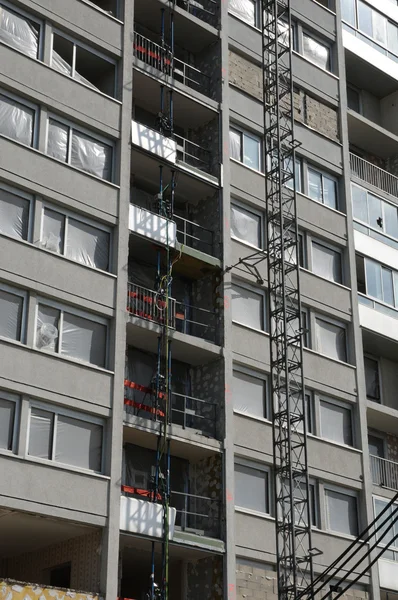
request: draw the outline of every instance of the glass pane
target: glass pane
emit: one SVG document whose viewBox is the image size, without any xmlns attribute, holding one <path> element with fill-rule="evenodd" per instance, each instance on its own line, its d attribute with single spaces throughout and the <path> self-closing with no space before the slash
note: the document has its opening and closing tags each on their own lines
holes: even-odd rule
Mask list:
<svg viewBox="0 0 398 600">
<path fill-rule="evenodd" d="M 233 371 L 233 376 L 232 393 L 234 409 L 247 414 L 258 417 L 263 418 L 265 417 L 265 381 L 259 378 L 255 377 L 237 371 Z"/>
<path fill-rule="evenodd" d="M 309 197 L 319 202 L 323 202 L 322 193 L 322 178 L 321 174 L 309 168 L 308 171 L 308 175 Z"/>
<path fill-rule="evenodd" d="M 22 314 L 23 308 L 23 299 L 21 296 L 8 292 L 4 290 L 0 290 L 0 336 L 20 341 L 21 339 Z"/>
<path fill-rule="evenodd" d="M 60 311 L 51 307 L 39 304 L 38 311 L 36 333 L 36 347 L 42 349 L 58 352 L 59 324 Z"/>
<path fill-rule="evenodd" d="M 235 464 L 235 506 L 237 506 L 264 513 L 269 513 L 268 503 L 267 482 L 267 473 L 263 471 L 253 468 L 244 466 L 239 464 Z"/>
<path fill-rule="evenodd" d="M 51 119 L 50 118 L 48 126 L 47 154 L 62 161 L 66 162 L 68 158 L 68 145 L 69 127 Z"/>
<path fill-rule="evenodd" d="M 329 48 L 326 46 L 315 40 L 306 34 L 303 34 L 303 55 L 310 60 L 320 67 L 324 69 L 329 69 Z"/>
<path fill-rule="evenodd" d="M 112 148 L 104 143 L 97 141 L 86 135 L 79 132 L 74 131 L 72 137 L 71 165 L 84 170 L 85 171 L 108 181 L 112 179 Z"/>
<path fill-rule="evenodd" d="M 316 328 L 317 348 L 320 353 L 342 361 L 346 361 L 346 345 L 345 332 L 344 328 L 340 327 L 328 322 L 316 318 Z"/>
<path fill-rule="evenodd" d="M 387 544 L 392 540 L 394 533 L 389 520 L 387 520 L 385 525 L 377 532 L 378 539 L 385 534 L 382 541 L 383 544 Z M 382 500 L 374 498 L 374 510 L 376 518 L 386 507 L 387 501 Z M 387 517 L 391 517 L 392 511 L 392 507 L 390 507 L 383 515 L 378 522 L 379 525 L 387 519 Z M 398 545 L 397 541 L 393 544 L 396 546 Z"/>
<path fill-rule="evenodd" d="M 59 415 L 57 421 L 56 441 L 55 452 L 55 460 L 59 462 L 79 467 L 96 471 L 101 471 L 102 441 L 102 433 L 103 429 L 101 425 L 92 423 L 69 417 L 63 415 Z"/>
<path fill-rule="evenodd" d="M 398 56 L 398 30 L 397 26 L 390 22 L 388 22 L 387 29 L 387 46 L 389 50 L 389 51 Z"/>
<path fill-rule="evenodd" d="M 106 346 L 106 326 L 102 324 L 68 313 L 64 313 L 62 336 L 61 354 L 66 355 L 103 367 L 105 366 Z"/>
<path fill-rule="evenodd" d="M 232 158 L 238 161 L 242 161 L 241 154 L 241 134 L 238 132 L 234 130 L 229 130 L 229 136 L 230 154 L 230 158 Z"/>
<path fill-rule="evenodd" d="M 337 209 L 337 202 L 336 181 L 324 175 L 323 178 L 323 200 L 324 204 L 332 208 Z"/>
<path fill-rule="evenodd" d="M 347 86 L 347 101 L 348 107 L 356 112 L 360 113 L 360 96 L 358 91 L 350 86 Z"/>
<path fill-rule="evenodd" d="M 368 224 L 372 227 L 379 230 L 382 230 L 382 207 L 380 199 L 376 197 L 369 193 L 368 194 L 368 199 L 369 219 Z"/>
<path fill-rule="evenodd" d="M 54 33 L 53 36 L 53 48 L 51 60 L 51 66 L 58 71 L 64 74 L 70 75 L 72 74 L 73 56 L 73 50 L 74 44 L 70 41 Z"/>
<path fill-rule="evenodd" d="M 50 412 L 35 408 L 32 408 L 30 417 L 29 442 L 28 454 L 34 456 L 46 459 L 52 459 L 52 454 L 53 421 L 54 414 Z"/>
<path fill-rule="evenodd" d="M 107 271 L 109 262 L 109 244 L 110 236 L 108 232 L 102 230 L 76 220 L 69 218 L 68 223 L 68 230 L 65 253 L 66 256 L 83 264 Z"/>
<path fill-rule="evenodd" d="M 383 301 L 382 286 L 381 269 L 381 265 L 369 259 L 365 259 L 366 281 L 366 294 Z"/>
<path fill-rule="evenodd" d="M 260 141 L 244 133 L 243 138 L 244 151 L 243 154 L 243 163 L 248 166 L 256 170 L 260 170 Z"/>
<path fill-rule="evenodd" d="M 347 22 L 354 27 L 356 26 L 355 11 L 355 0 L 341 0 L 342 19 Z"/>
<path fill-rule="evenodd" d="M 250 243 L 259 249 L 261 246 L 261 220 L 260 216 L 237 206 L 231 204 L 231 235 L 241 240 Z"/>
<path fill-rule="evenodd" d="M 397 239 L 398 239 L 398 211 L 397 207 L 392 205 L 388 203 L 383 203 L 384 213 L 384 217 L 383 221 L 385 232 L 389 235 Z"/>
<path fill-rule="evenodd" d="M 240 286 L 232 286 L 232 319 L 237 322 L 258 329 L 262 330 L 264 326 L 264 309 L 263 304 L 264 300 L 262 295 L 258 294 Z"/>
<path fill-rule="evenodd" d="M 351 413 L 350 409 L 339 406 L 328 402 L 320 401 L 321 425 L 321 436 L 327 439 L 343 444 L 352 446 L 352 434 Z"/>
<path fill-rule="evenodd" d="M 387 19 L 382 15 L 374 10 L 372 10 L 372 19 L 373 39 L 382 44 L 382 45 L 386 45 L 387 41 Z"/>
<path fill-rule="evenodd" d="M 337 492 L 330 490 L 326 490 L 326 495 L 328 519 L 328 525 L 330 530 L 356 536 L 358 532 L 357 504 L 356 497 Z"/>
<path fill-rule="evenodd" d="M 12 450 L 13 435 L 15 414 L 15 402 L 10 401 L 1 397 L 0 398 L 0 449 L 8 450 Z"/>
<path fill-rule="evenodd" d="M 384 458 L 384 441 L 383 439 L 376 436 L 370 435 L 368 435 L 368 441 L 369 453 L 374 456 L 376 456 L 380 458 Z"/>
<path fill-rule="evenodd" d="M 256 26 L 255 9 L 255 0 L 229 0 L 229 11 L 236 16 L 241 19 L 253 26 Z"/>
<path fill-rule="evenodd" d="M 390 270 L 383 267 L 382 270 L 383 297 L 384 302 L 391 305 L 394 305 L 393 277 L 393 272 Z"/>
<path fill-rule="evenodd" d="M 341 283 L 341 257 L 340 253 L 320 244 L 313 242 L 312 245 L 312 267 L 313 272 L 332 281 Z"/>
<path fill-rule="evenodd" d="M 373 37 L 372 18 L 372 10 L 369 5 L 365 4 L 362 0 L 358 0 L 358 27 L 362 32 L 366 34 L 370 37 Z"/>
<path fill-rule="evenodd" d="M 351 191 L 353 206 L 353 213 L 354 219 L 357 219 L 366 223 L 368 223 L 367 195 L 367 191 L 353 184 L 351 186 Z"/>
<path fill-rule="evenodd" d="M 28 226 L 30 201 L 12 193 L 6 191 L 0 188 L 0 233 L 19 239 L 27 240 L 28 234 Z"/>
<path fill-rule="evenodd" d="M 366 388 L 366 392 L 367 398 L 372 399 L 370 400 L 380 401 L 379 371 L 377 361 L 367 357 L 364 357 L 365 375 Z"/>
<path fill-rule="evenodd" d="M 14 12 L 3 6 L 0 6 L 0 41 L 1 41 L 19 50 L 25 54 L 33 58 L 38 58 L 39 39 L 40 29 L 39 25 Z"/>
<path fill-rule="evenodd" d="M 27 107 L 11 99 L 4 96 L 0 96 L 0 133 L 31 147 L 33 143 L 33 132 L 34 110 Z"/>
<path fill-rule="evenodd" d="M 65 218 L 62 214 L 49 209 L 43 209 L 43 217 L 41 237 L 41 246 L 53 252 L 59 253 L 63 253 L 64 249 Z"/>
</svg>

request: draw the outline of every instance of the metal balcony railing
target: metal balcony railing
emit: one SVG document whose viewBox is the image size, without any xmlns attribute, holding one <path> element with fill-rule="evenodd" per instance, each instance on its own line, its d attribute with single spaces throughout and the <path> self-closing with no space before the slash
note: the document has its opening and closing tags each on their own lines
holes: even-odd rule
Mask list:
<svg viewBox="0 0 398 600">
<path fill-rule="evenodd" d="M 398 177 L 371 163 L 352 153 L 350 153 L 350 166 L 352 175 L 398 198 Z"/>
<path fill-rule="evenodd" d="M 217 344 L 216 335 L 216 316 L 215 312 L 206 309 L 195 307 L 184 302 L 176 302 L 176 329 L 182 333 L 204 339 Z"/>
<path fill-rule="evenodd" d="M 176 509 L 176 527 L 184 531 L 190 531 L 197 534 L 215 538 L 220 538 L 221 533 L 220 520 L 220 501 L 217 499 L 180 492 L 172 490 L 170 496 L 170 506 Z"/>
<path fill-rule="evenodd" d="M 177 225 L 177 240 L 182 244 L 201 251 L 212 256 L 214 253 L 214 235 L 212 231 L 184 218 L 174 214 L 173 219 Z"/>
<path fill-rule="evenodd" d="M 153 68 L 169 76 L 173 76 L 174 78 L 190 88 L 198 91 L 206 95 L 210 95 L 210 78 L 198 69 L 179 59 L 175 58 L 168 48 L 165 48 L 140 34 L 136 32 L 134 34 L 134 54 L 136 58 Z"/>
<path fill-rule="evenodd" d="M 165 297 L 155 291 L 138 285 L 132 282 L 128 282 L 127 307 L 128 312 L 133 315 L 159 324 L 164 324 L 166 317 L 166 312 L 168 312 L 168 326 L 175 329 L 176 320 L 176 301 L 172 298 L 168 299 L 169 304 L 168 311 L 166 311 L 166 302 Z"/>
<path fill-rule="evenodd" d="M 173 135 L 177 143 L 177 158 L 181 161 L 198 169 L 207 173 L 211 174 L 211 156 L 209 151 L 197 144 L 178 135 Z"/>
<path fill-rule="evenodd" d="M 197 430 L 202 434 L 213 438 L 217 438 L 217 405 L 214 403 L 183 394 L 173 392 L 171 396 L 171 419 L 172 423 L 183 427 Z"/>
<path fill-rule="evenodd" d="M 218 26 L 218 20 L 219 0 L 174 0 L 177 6 L 184 9 L 188 12 L 192 14 L 202 20 L 216 27 Z"/>
<path fill-rule="evenodd" d="M 370 455 L 370 464 L 373 482 L 377 485 L 395 490 L 398 490 L 398 463 L 372 455 Z"/>
</svg>

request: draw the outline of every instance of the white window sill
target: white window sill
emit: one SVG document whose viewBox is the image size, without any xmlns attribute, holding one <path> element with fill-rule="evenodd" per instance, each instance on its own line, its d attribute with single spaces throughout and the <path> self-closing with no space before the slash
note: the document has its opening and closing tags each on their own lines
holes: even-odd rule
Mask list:
<svg viewBox="0 0 398 600">
<path fill-rule="evenodd" d="M 331 211 L 339 215 L 346 217 L 346 214 L 339 210 L 329 206 L 319 201 L 312 198 L 308 195 L 303 193 L 304 192 L 297 191 L 297 195 L 301 196 L 313 202 L 317 205 L 322 206 L 326 209 Z"/>
<path fill-rule="evenodd" d="M 271 420 L 270 420 L 265 417 L 261 417 L 247 413 L 246 413 L 234 408 L 233 411 L 234 414 L 256 421 L 263 424 L 270 425 L 272 424 Z"/>
<path fill-rule="evenodd" d="M 322 353 L 314 349 L 309 348 L 307 347 L 303 347 L 304 351 L 306 351 L 316 355 L 319 356 L 323 357 L 336 363 L 350 368 L 354 370 L 356 370 L 356 366 L 353 365 L 349 363 L 335 358 L 328 355 Z"/>
<path fill-rule="evenodd" d="M 293 54 L 300 57 L 307 62 L 313 66 L 318 69 L 323 73 L 329 75 L 338 81 L 339 77 L 333 73 L 333 72 L 318 65 L 310 59 L 302 54 L 295 50 L 293 50 Z"/>
<path fill-rule="evenodd" d="M 254 332 L 264 335 L 268 337 L 270 335 L 266 331 L 258 329 L 237 321 L 232 320 L 232 323 L 239 326 Z"/>
<path fill-rule="evenodd" d="M 25 241 L 25 243 L 27 243 L 31 246 L 33 246 L 40 251 L 45 252 L 61 259 L 62 260 L 66 261 L 71 264 L 76 265 L 85 269 L 89 269 L 91 271 L 102 275 L 107 276 L 115 280 L 118 279 L 116 275 L 107 271 L 88 265 L 72 259 L 64 255 L 50 250 L 41 246 L 39 242 L 35 244 L 30 243 Z M 23 241 L 25 240 L 16 240 L 19 241 Z M 10 239 L 15 239 L 14 237 Z"/>
<path fill-rule="evenodd" d="M 261 29 L 257 26 L 250 23 L 246 21 L 231 11 L 229 9 L 228 13 L 230 17 L 231 16 L 239 22 L 245 25 L 254 31 L 260 34 L 261 36 Z"/>
<path fill-rule="evenodd" d="M 265 177 L 265 174 L 261 171 L 251 167 L 236 159 L 229 156 L 231 162 L 232 162 L 239 165 L 248 170 L 261 176 L 261 177 Z"/>
<path fill-rule="evenodd" d="M 357 448 L 346 444 L 327 439 L 315 434 L 311 433 L 308 432 L 307 434 L 309 438 L 310 438 L 314 440 L 346 450 L 351 451 L 357 454 L 362 455 L 363 452 Z M 355 406 L 355 403 L 352 403 L 353 406 Z"/>
<path fill-rule="evenodd" d="M 261 512 L 250 509 L 245 508 L 243 507 L 235 506 L 235 512 L 236 512 L 250 516 L 252 516 L 266 520 L 271 521 L 275 521 L 275 518 L 273 517 L 268 513 Z"/>
<path fill-rule="evenodd" d="M 105 481 L 109 481 L 110 477 L 97 472 L 93 471 L 54 461 L 32 456 L 28 454 L 24 456 L 17 456 L 19 459 L 52 468 L 92 477 L 100 479 Z"/>
<path fill-rule="evenodd" d="M 264 253 L 264 258 L 266 258 L 266 250 L 260 247 L 250 243 L 235 236 L 231 234 L 231 240 L 232 240 L 243 245 L 260 253 Z"/>
<path fill-rule="evenodd" d="M 321 275 L 315 273 L 309 269 L 300 266 L 300 271 L 302 271 L 310 274 L 324 281 L 326 281 L 347 291 L 351 291 L 351 288 L 348 287 L 342 284 L 325 277 Z"/>
<path fill-rule="evenodd" d="M 112 375 L 115 373 L 107 369 L 94 364 L 65 355 L 59 353 L 54 351 L 36 348 L 35 346 L 29 346 L 25 345 L 25 347 L 32 351 L 37 352 L 45 356 L 49 356 L 59 360 L 70 362 L 78 366 L 93 369 L 97 371 L 101 372 L 107 375 Z"/>
</svg>

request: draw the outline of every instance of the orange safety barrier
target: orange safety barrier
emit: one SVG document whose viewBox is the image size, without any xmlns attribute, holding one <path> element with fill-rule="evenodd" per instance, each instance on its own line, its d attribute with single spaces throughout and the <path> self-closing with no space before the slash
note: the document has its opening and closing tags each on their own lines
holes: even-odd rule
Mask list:
<svg viewBox="0 0 398 600">
<path fill-rule="evenodd" d="M 161 61 L 163 60 L 164 64 L 171 66 L 171 61 L 168 59 L 163 58 L 158 54 L 150 50 L 148 50 L 144 47 L 140 45 L 134 44 L 134 49 L 143 54 L 148 54 L 149 57 Z"/>
<path fill-rule="evenodd" d="M 152 499 L 154 494 L 151 491 L 139 488 L 129 486 L 125 485 L 121 485 L 121 489 L 123 492 L 142 496 L 148 498 Z M 158 493 L 156 495 L 156 500 L 162 500 L 162 496 Z"/>
<path fill-rule="evenodd" d="M 131 406 L 138 409 L 139 410 L 143 410 L 152 414 L 155 414 L 163 418 L 165 417 L 165 415 L 163 411 L 154 408 L 125 398 L 124 400 L 124 404 L 128 406 Z"/>
<path fill-rule="evenodd" d="M 153 304 L 154 298 L 150 296 L 147 296 L 143 294 L 139 294 L 138 292 L 130 291 L 129 293 L 128 291 L 128 296 L 132 298 L 138 298 L 143 301 L 149 304 Z M 157 300 L 157 306 L 164 308 L 166 307 L 166 302 L 163 300 Z"/>
<path fill-rule="evenodd" d="M 130 381 L 126 379 L 125 381 L 124 379 L 124 387 L 127 387 L 131 389 L 135 389 L 142 392 L 155 395 L 155 390 L 149 387 Z M 158 397 L 161 399 L 165 399 L 166 395 L 162 392 L 158 392 Z"/>
</svg>

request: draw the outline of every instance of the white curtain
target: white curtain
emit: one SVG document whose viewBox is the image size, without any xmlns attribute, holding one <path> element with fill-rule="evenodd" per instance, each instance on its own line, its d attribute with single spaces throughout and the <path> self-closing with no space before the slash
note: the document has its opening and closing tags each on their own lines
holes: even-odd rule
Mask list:
<svg viewBox="0 0 398 600">
<path fill-rule="evenodd" d="M 261 295 L 239 286 L 233 286 L 231 291 L 232 307 L 232 319 L 237 322 L 254 328 L 262 330 L 263 328 L 263 298 Z"/>
<path fill-rule="evenodd" d="M 320 67 L 324 69 L 328 69 L 329 65 L 329 49 L 312 38 L 304 34 L 303 37 L 303 54 L 313 62 Z"/>
<path fill-rule="evenodd" d="M 254 510 L 258 512 L 265 513 L 269 512 L 267 473 L 264 471 L 239 464 L 235 464 L 235 506 L 239 506 L 243 508 Z"/>
<path fill-rule="evenodd" d="M 35 24 L 27 19 L 8 10 L 8 9 L 0 5 L 0 41 L 4 42 L 9 45 L 34 58 L 38 58 L 39 25 Z"/>
<path fill-rule="evenodd" d="M 52 459 L 52 448 L 53 426 L 53 422 L 54 414 L 50 412 L 35 408 L 32 408 L 30 417 L 29 438 L 28 455 L 35 456 L 41 458 L 48 459 Z"/>
<path fill-rule="evenodd" d="M 341 282 L 341 266 L 339 253 L 329 248 L 314 242 L 312 244 L 312 268 L 313 272 L 329 280 L 336 282 Z"/>
<path fill-rule="evenodd" d="M 259 378 L 254 377 L 234 370 L 233 374 L 232 393 L 234 409 L 242 413 L 262 418 L 265 418 L 265 381 Z"/>
<path fill-rule="evenodd" d="M 68 147 L 69 127 L 51 119 L 50 118 L 48 129 L 47 154 L 62 161 L 66 162 L 68 157 Z"/>
<path fill-rule="evenodd" d="M 65 312 L 63 318 L 62 337 L 61 354 L 69 356 L 103 367 L 105 366 L 106 346 L 106 326 L 102 324 Z"/>
<path fill-rule="evenodd" d="M 33 141 L 33 125 L 34 111 L 11 99 L 4 96 L 0 96 L 0 133 L 31 147 Z"/>
<path fill-rule="evenodd" d="M 79 132 L 74 131 L 72 139 L 71 164 L 103 179 L 110 181 L 111 177 L 112 157 L 112 148 L 85 135 Z"/>
<path fill-rule="evenodd" d="M 236 160 L 240 161 L 242 160 L 241 155 L 241 138 L 240 134 L 232 130 L 229 130 L 229 136 L 230 154 L 230 158 L 236 159 Z"/>
<path fill-rule="evenodd" d="M 340 327 L 319 319 L 316 319 L 316 334 L 317 350 L 321 353 L 341 361 L 346 361 L 346 337 L 344 328 Z"/>
<path fill-rule="evenodd" d="M 23 299 L 22 297 L 0 289 L 0 336 L 16 340 L 20 340 L 21 332 L 21 326 L 23 303 Z"/>
<path fill-rule="evenodd" d="M 28 228 L 29 210 L 30 204 L 28 200 L 14 194 L 8 192 L 0 188 L 0 233 L 19 239 L 27 239 Z"/>
<path fill-rule="evenodd" d="M 231 234 L 241 240 L 248 242 L 256 247 L 260 247 L 261 243 L 260 234 L 260 223 L 261 221 L 259 216 L 239 208 L 239 207 L 232 205 L 231 208 Z"/>
<path fill-rule="evenodd" d="M 64 245 L 64 240 L 65 218 L 63 215 L 55 211 L 48 209 L 44 209 L 43 214 L 43 218 L 41 238 L 41 245 L 42 247 L 57 253 L 63 253 Z"/>
<path fill-rule="evenodd" d="M 76 220 L 69 218 L 68 223 L 68 230 L 65 253 L 67 257 L 83 264 L 104 270 L 108 270 L 109 256 L 109 233 Z"/>
<path fill-rule="evenodd" d="M 322 400 L 320 403 L 321 421 L 321 435 L 325 438 L 343 444 L 352 445 L 352 432 L 351 411 L 347 408 L 342 407 Z"/>
<path fill-rule="evenodd" d="M 63 415 L 59 415 L 57 421 L 55 455 L 55 460 L 62 463 L 99 472 L 101 472 L 103 427 L 98 424 L 88 422 Z"/>
<path fill-rule="evenodd" d="M 328 513 L 329 529 L 333 531 L 356 536 L 358 533 L 358 514 L 356 497 L 330 490 L 326 490 L 327 511 Z"/>
<path fill-rule="evenodd" d="M 10 401 L 0 397 L 0 449 L 11 450 L 12 448 L 12 440 L 14 423 L 15 411 L 15 402 Z"/>
</svg>

